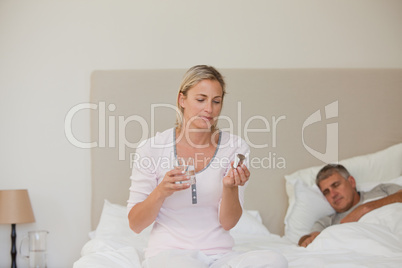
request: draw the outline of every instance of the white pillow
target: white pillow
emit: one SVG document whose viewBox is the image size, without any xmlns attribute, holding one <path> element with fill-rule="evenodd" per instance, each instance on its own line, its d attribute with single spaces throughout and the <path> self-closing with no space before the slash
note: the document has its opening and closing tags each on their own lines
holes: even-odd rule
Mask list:
<svg viewBox="0 0 402 268">
<path fill-rule="evenodd" d="M 99 223 L 95 231 L 93 239 L 97 240 L 97 242 L 102 241 L 107 244 L 108 247 L 115 249 L 119 249 L 123 247 L 130 246 L 135 248 L 141 253 L 146 246 L 148 242 L 149 238 L 153 225 L 152 224 L 146 228 L 139 234 L 137 234 L 130 229 L 129 226 L 127 214 L 127 210 L 126 206 L 111 203 L 107 200 L 105 200 L 104 205 Z"/>
<path fill-rule="evenodd" d="M 310 232 L 313 223 L 318 219 L 326 215 L 329 211 L 324 203 L 328 202 L 323 198 L 318 198 L 316 194 L 319 190 L 315 183 L 315 179 L 316 175 L 323 166 L 316 166 L 297 171 L 290 175 L 285 175 L 286 183 L 286 189 L 289 200 L 289 204 L 285 219 L 285 236 L 294 243 L 297 243 L 300 237 Z M 339 163 L 345 166 L 353 177 L 355 178 L 359 189 L 359 185 L 370 182 L 375 186 L 381 183 L 388 182 L 402 174 L 402 143 L 400 143 L 378 152 L 371 154 L 359 156 L 340 161 Z"/>
<path fill-rule="evenodd" d="M 127 213 L 127 208 L 124 206 L 112 203 L 107 200 L 104 200 L 104 204 L 100 220 L 96 229 L 94 238 L 99 238 L 120 237 L 127 237 L 127 236 L 135 238 L 136 234 L 129 228 Z"/>
<path fill-rule="evenodd" d="M 294 203 L 293 208 L 288 214 L 286 219 L 287 223 L 285 226 L 285 233 L 287 238 L 294 243 L 298 242 L 301 236 L 308 234 L 316 221 L 324 216 L 333 214 L 335 211 L 329 204 L 319 189 L 316 185 L 310 187 L 300 180 L 294 184 L 295 194 L 295 200 L 298 201 Z"/>
<path fill-rule="evenodd" d="M 262 220 L 260 215 L 258 211 L 252 210 L 243 210 L 242 216 L 241 217 L 235 227 L 231 229 L 230 233 L 233 235 L 241 234 L 250 235 L 269 235 L 270 233 L 266 227 L 262 224 Z"/>
</svg>

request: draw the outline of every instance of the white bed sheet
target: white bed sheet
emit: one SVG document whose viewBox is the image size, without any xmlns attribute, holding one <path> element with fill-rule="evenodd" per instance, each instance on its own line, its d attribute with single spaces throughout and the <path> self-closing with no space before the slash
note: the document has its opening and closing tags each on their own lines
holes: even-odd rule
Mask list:
<svg viewBox="0 0 402 268">
<path fill-rule="evenodd" d="M 255 251 L 272 250 L 283 254 L 288 261 L 289 267 L 388 267 L 392 268 L 401 267 L 402 259 L 402 203 L 396 203 L 376 210 L 364 216 L 359 222 L 338 225 L 327 228 L 317 237 L 315 241 L 306 248 L 299 247 L 286 238 L 269 233 L 259 220 L 257 215 L 245 212 L 239 225 L 232 233 L 235 240 L 234 250 L 241 251 Z M 146 231 L 140 235 L 132 236 L 122 235 L 96 236 L 87 242 L 82 249 L 82 257 L 74 264 L 74 268 L 108 267 L 121 268 L 133 268 L 140 267 L 143 259 L 143 250 L 147 244 L 148 235 Z M 252 263 L 248 264 L 253 267 Z"/>
</svg>

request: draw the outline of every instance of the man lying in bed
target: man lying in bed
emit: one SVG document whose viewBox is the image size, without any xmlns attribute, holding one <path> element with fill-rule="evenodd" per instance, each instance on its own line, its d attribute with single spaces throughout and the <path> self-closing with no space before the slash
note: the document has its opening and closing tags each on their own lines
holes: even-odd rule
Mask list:
<svg viewBox="0 0 402 268">
<path fill-rule="evenodd" d="M 329 164 L 322 168 L 317 175 L 316 179 L 316 183 L 326 198 L 329 203 L 334 209 L 336 213 L 322 218 L 315 223 L 310 233 L 301 237 L 298 244 L 301 246 L 306 247 L 319 235 L 321 231 L 330 226 L 341 223 L 354 222 L 358 221 L 365 214 L 373 210 L 395 202 L 402 202 L 402 186 L 394 184 L 381 184 L 367 192 L 358 192 L 356 189 L 356 182 L 344 166 L 337 164 Z M 376 199 L 373 201 L 367 202 L 365 201 Z"/>
</svg>

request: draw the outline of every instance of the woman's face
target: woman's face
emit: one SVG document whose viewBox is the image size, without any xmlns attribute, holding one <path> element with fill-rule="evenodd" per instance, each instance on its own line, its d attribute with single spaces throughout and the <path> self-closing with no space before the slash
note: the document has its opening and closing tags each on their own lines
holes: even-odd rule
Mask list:
<svg viewBox="0 0 402 268">
<path fill-rule="evenodd" d="M 221 86 L 219 82 L 215 80 L 207 80 L 203 80 L 188 90 L 186 97 L 180 92 L 179 99 L 179 103 L 183 108 L 184 123 L 188 125 L 183 127 L 186 127 L 202 129 L 210 129 L 215 123 L 221 111 L 223 98 L 222 97 L 223 91 Z"/>
</svg>

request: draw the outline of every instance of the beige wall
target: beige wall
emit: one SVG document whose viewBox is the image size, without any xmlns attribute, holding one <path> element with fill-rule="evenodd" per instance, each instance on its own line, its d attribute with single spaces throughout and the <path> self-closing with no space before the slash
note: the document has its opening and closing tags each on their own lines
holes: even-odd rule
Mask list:
<svg viewBox="0 0 402 268">
<path fill-rule="evenodd" d="M 303 168 L 331 163 L 358 155 L 372 153 L 398 143 L 402 143 L 402 125 L 394 123 L 402 121 L 402 69 L 219 69 L 226 80 L 228 93 L 225 99 L 222 113 L 217 125 L 220 129 L 242 137 L 250 147 L 251 152 L 247 160 L 251 174 L 250 181 L 245 192 L 245 208 L 259 211 L 265 224 L 272 233 L 283 235 L 284 227 L 284 217 L 287 210 L 288 202 L 285 190 L 285 176 Z M 135 157 L 135 149 L 142 140 L 154 136 L 156 131 L 163 131 L 173 126 L 175 119 L 175 101 L 178 87 L 185 70 L 129 70 L 95 71 L 91 77 L 91 101 L 94 105 L 91 115 L 91 140 L 97 142 L 91 150 L 92 182 L 92 226 L 96 229 L 103 206 L 105 198 L 114 203 L 126 204 L 128 197 L 129 179 L 132 162 Z"/>
<path fill-rule="evenodd" d="M 402 68 L 402 1 L 312 1 L 187 1 L 183 0 L 165 1 L 108 1 L 104 0 L 70 1 L 43 1 L 2 0 L 0 4 L 0 140 L 0 189 L 28 187 L 37 223 L 17 226 L 18 242 L 27 230 L 46 229 L 50 231 L 48 264 L 52 267 L 70 267 L 77 258 L 90 230 L 90 151 L 72 146 L 64 135 L 64 117 L 71 107 L 89 100 L 90 75 L 93 70 L 183 68 L 204 62 L 220 68 Z M 78 139 L 89 141 L 89 112 L 81 111 L 73 120 L 74 133 Z M 0 265 L 8 266 L 10 255 L 10 226 L 0 226 Z M 19 267 L 26 267 L 26 263 L 18 258 Z"/>
</svg>

